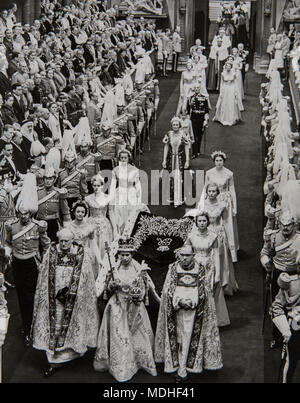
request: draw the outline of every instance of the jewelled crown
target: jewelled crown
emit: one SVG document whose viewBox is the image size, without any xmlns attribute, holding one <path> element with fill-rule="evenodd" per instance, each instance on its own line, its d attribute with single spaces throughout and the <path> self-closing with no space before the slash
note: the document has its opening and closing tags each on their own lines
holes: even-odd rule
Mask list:
<svg viewBox="0 0 300 403">
<path fill-rule="evenodd" d="M 133 238 L 120 238 L 118 241 L 118 252 L 133 252 L 136 250 L 134 240 Z"/>
</svg>

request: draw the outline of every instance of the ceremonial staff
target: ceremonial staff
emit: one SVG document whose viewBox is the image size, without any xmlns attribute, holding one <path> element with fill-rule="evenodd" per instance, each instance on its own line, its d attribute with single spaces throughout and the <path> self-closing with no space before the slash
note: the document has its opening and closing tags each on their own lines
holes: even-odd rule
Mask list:
<svg viewBox="0 0 300 403">
<path fill-rule="evenodd" d="M 277 383 L 281 383 L 281 376 L 286 363 L 288 366 L 288 360 L 286 360 L 286 359 L 288 355 L 288 344 L 289 343 L 285 342 L 283 344 L 281 356 L 281 361 L 278 376 Z M 284 373 L 283 375 L 283 384 L 284 382 Z"/>
<path fill-rule="evenodd" d="M 273 269 L 272 272 L 267 274 L 265 281 L 265 291 L 264 310 L 264 314 L 262 328 L 262 335 L 264 335 L 266 319 L 269 314 L 269 306 L 271 306 L 273 301 L 272 300 L 272 289 L 273 273 Z"/>
<path fill-rule="evenodd" d="M 9 258 L 5 253 L 5 249 L 1 245 L 0 250 L 0 311 L 0 333 L 5 337 L 7 330 L 9 318 L 10 315 L 7 312 L 5 296 L 4 297 L 5 290 L 4 283 L 5 285 L 4 273 L 6 269 L 9 262 Z M 0 345 L 0 383 L 2 383 L 2 345 Z"/>
<path fill-rule="evenodd" d="M 108 243 L 106 240 L 105 245 L 105 250 L 107 254 L 109 264 L 110 268 L 110 270 L 112 281 L 116 283 L 114 274 L 114 270 L 111 262 L 110 255 L 110 249 L 108 245 Z M 116 301 L 118 305 L 120 303 L 119 298 L 117 292 L 116 295 Z"/>
</svg>

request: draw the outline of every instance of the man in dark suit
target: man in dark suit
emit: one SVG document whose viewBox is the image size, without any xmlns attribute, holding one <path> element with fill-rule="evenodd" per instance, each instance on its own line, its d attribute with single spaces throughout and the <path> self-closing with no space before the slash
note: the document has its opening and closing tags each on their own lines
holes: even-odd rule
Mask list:
<svg viewBox="0 0 300 403">
<path fill-rule="evenodd" d="M 22 35 L 26 43 L 30 41 L 31 39 L 29 34 L 30 30 L 30 24 L 24 24 L 23 29 L 23 33 Z"/>
<path fill-rule="evenodd" d="M 5 74 L 4 72 L 0 70 L 0 94 L 1 94 L 3 98 L 7 92 L 11 91 L 11 86 L 9 78 Z M 1 65 L 1 60 L 0 63 Z"/>
<path fill-rule="evenodd" d="M 13 152 L 12 153 L 12 159 L 18 172 L 22 174 L 26 174 L 28 169 L 29 169 L 29 157 L 27 154 L 23 144 L 23 137 L 21 131 L 15 129 L 12 141 Z"/>
<path fill-rule="evenodd" d="M 45 108 L 38 108 L 36 115 L 38 119 L 37 118 L 37 123 L 34 128 L 34 129 L 38 135 L 38 137 L 39 141 L 43 144 L 44 139 L 48 137 L 52 138 L 52 133 L 47 124 L 49 118 L 50 112 Z"/>
<path fill-rule="evenodd" d="M 13 136 L 14 130 L 13 126 L 11 125 L 6 124 L 4 127 L 3 134 L 0 139 L 0 152 L 3 150 L 6 144 L 11 142 Z"/>
<path fill-rule="evenodd" d="M 8 169 L 9 172 L 11 177 L 12 177 L 12 181 L 16 181 L 18 174 L 17 169 L 13 160 L 13 147 L 12 143 L 6 143 L 1 153 L 0 158 L 0 168 L 3 169 Z"/>
<path fill-rule="evenodd" d="M 16 116 L 17 117 L 20 124 L 22 123 L 25 118 L 25 116 L 26 108 L 22 99 L 22 86 L 19 84 L 15 84 L 12 86 L 12 90 L 14 98 L 13 108 Z"/>
<path fill-rule="evenodd" d="M 85 60 L 86 64 L 86 66 L 95 62 L 97 56 L 96 53 L 92 39 L 88 39 L 87 43 L 83 46 L 84 52 L 83 56 Z"/>
</svg>

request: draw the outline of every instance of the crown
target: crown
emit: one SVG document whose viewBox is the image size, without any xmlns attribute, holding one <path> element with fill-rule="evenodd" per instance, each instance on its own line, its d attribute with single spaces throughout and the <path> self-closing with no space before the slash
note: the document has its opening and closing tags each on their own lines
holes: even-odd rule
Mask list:
<svg viewBox="0 0 300 403">
<path fill-rule="evenodd" d="M 225 161 L 227 158 L 227 157 L 225 153 L 219 150 L 220 151 L 214 151 L 211 155 L 212 160 L 213 160 L 217 157 L 219 156 L 223 158 Z"/>
<path fill-rule="evenodd" d="M 170 238 L 160 239 L 162 238 L 157 238 L 158 247 L 156 251 L 165 252 L 170 250 L 170 246 L 172 242 L 172 239 Z"/>
<path fill-rule="evenodd" d="M 135 243 L 133 238 L 120 238 L 118 241 L 118 252 L 132 252 L 136 251 Z"/>
</svg>

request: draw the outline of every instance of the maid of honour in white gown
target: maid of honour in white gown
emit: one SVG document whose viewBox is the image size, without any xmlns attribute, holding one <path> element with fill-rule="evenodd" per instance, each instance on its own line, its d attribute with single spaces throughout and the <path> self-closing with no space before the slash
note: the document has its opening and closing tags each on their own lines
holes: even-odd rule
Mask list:
<svg viewBox="0 0 300 403">
<path fill-rule="evenodd" d="M 235 124 L 241 120 L 241 112 L 242 108 L 240 96 L 236 82 L 237 76 L 232 64 L 231 62 L 226 62 L 224 70 L 221 76 L 221 81 L 220 92 L 216 107 L 216 111 L 215 116 L 213 120 L 220 122 L 224 126 L 231 126 Z"/>
</svg>

